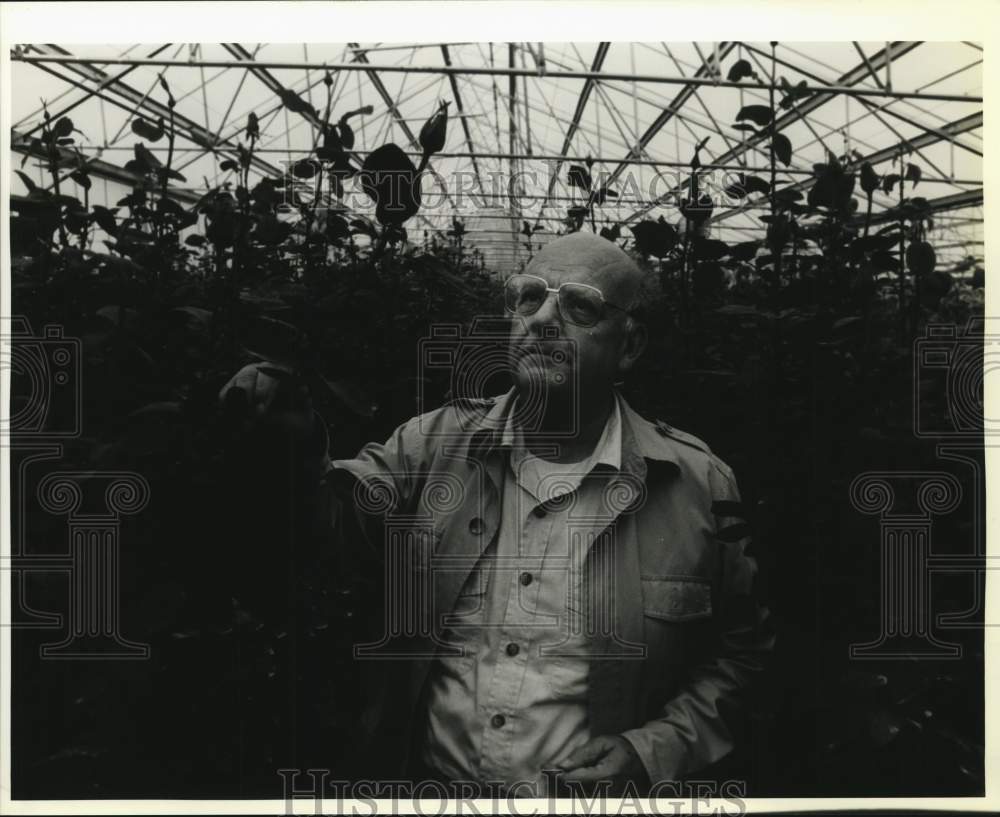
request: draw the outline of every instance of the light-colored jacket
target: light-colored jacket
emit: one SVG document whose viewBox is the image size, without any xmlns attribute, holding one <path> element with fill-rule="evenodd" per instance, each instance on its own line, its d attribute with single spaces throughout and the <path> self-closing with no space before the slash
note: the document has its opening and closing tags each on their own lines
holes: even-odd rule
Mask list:
<svg viewBox="0 0 1000 817">
<path fill-rule="evenodd" d="M 636 748 L 653 782 L 685 777 L 726 756 L 735 741 L 722 712 L 737 700 L 773 645 L 765 610 L 754 601 L 755 562 L 743 552 L 749 541 L 739 507 L 740 496 L 731 470 L 700 441 L 663 423 L 653 424 L 639 416 L 622 399 L 622 467 L 607 493 L 619 516 L 589 550 L 587 577 L 593 655 L 588 684 L 588 715 L 592 735 L 624 734 Z M 494 399 L 457 401 L 401 424 L 384 444 L 367 444 L 355 458 L 330 462 L 326 479 L 344 506 L 354 503 L 353 523 L 358 521 L 366 539 L 386 556 L 387 594 L 383 637 L 357 653 L 369 659 L 379 686 L 366 721 L 386 774 L 404 774 L 421 710 L 421 695 L 430 662 L 438 650 L 451 648 L 441 636 L 442 625 L 475 563 L 499 531 L 502 469 L 507 455 L 500 438 L 513 402 L 513 391 Z M 393 595 L 408 587 L 403 605 Z"/>
</svg>

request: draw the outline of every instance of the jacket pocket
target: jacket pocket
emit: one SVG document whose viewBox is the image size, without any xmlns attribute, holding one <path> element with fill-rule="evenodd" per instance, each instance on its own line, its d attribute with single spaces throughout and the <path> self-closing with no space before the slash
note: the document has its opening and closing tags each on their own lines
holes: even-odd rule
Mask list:
<svg viewBox="0 0 1000 817">
<path fill-rule="evenodd" d="M 708 580 L 695 577 L 671 576 L 642 576 L 643 612 L 646 617 L 668 622 L 684 622 L 701 620 L 711 618 L 712 612 L 711 584 Z"/>
</svg>

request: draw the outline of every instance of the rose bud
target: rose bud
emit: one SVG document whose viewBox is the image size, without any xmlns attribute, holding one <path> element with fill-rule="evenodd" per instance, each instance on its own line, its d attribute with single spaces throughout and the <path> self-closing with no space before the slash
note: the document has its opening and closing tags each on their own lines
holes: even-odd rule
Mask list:
<svg viewBox="0 0 1000 817">
<path fill-rule="evenodd" d="M 419 141 L 425 156 L 433 155 L 443 149 L 446 139 L 448 114 L 447 107 L 451 101 L 445 101 L 440 103 L 437 111 L 424 123 L 419 136 Z"/>
</svg>

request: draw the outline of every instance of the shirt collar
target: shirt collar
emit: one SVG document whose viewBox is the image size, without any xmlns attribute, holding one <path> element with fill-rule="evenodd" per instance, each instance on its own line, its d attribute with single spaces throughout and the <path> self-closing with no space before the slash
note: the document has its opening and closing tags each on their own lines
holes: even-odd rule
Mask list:
<svg viewBox="0 0 1000 817">
<path fill-rule="evenodd" d="M 574 464 L 588 471 L 599 465 L 606 465 L 615 470 L 620 470 L 622 459 L 622 418 L 617 392 L 614 396 L 612 409 L 594 449 L 584 460 Z M 528 455 L 521 432 L 514 422 L 516 411 L 516 395 L 511 409 L 507 415 L 499 446 L 509 448 L 518 459 Z"/>
<path fill-rule="evenodd" d="M 619 410 L 619 423 L 620 443 L 618 447 L 621 470 L 645 476 L 646 460 L 679 466 L 682 455 L 677 444 L 656 426 L 635 412 L 621 394 L 615 389 L 616 402 Z M 517 391 L 513 388 L 506 393 L 495 398 L 491 407 L 482 417 L 469 442 L 470 453 L 483 456 L 493 449 L 513 447 L 514 441 L 511 419 Z"/>
</svg>

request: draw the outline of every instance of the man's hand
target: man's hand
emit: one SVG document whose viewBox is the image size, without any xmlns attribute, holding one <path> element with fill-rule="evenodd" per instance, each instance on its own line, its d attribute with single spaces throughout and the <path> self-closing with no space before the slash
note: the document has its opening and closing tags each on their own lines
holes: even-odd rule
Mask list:
<svg viewBox="0 0 1000 817">
<path fill-rule="evenodd" d="M 607 735 L 594 738 L 575 750 L 556 767 L 562 770 L 561 780 L 568 783 L 595 784 L 603 780 L 610 781 L 611 791 L 620 791 L 626 782 L 631 781 L 640 793 L 649 788 L 648 775 L 642 762 L 633 746 L 626 738 L 615 735 Z"/>
<path fill-rule="evenodd" d="M 246 365 L 220 390 L 219 399 L 223 410 L 229 420 L 246 438 L 249 448 L 266 461 L 269 456 L 285 457 L 290 451 L 305 474 L 321 477 L 327 460 L 328 439 L 325 426 L 316 413 L 306 384 L 287 367 L 268 362 Z"/>
<path fill-rule="evenodd" d="M 219 398 L 224 410 L 235 420 L 239 421 L 245 431 L 268 430 L 283 433 L 293 440 L 304 442 L 312 438 L 316 431 L 316 423 L 311 399 L 305 385 L 286 367 L 271 363 L 258 363 L 245 366 L 234 375 L 220 391 Z"/>
</svg>

